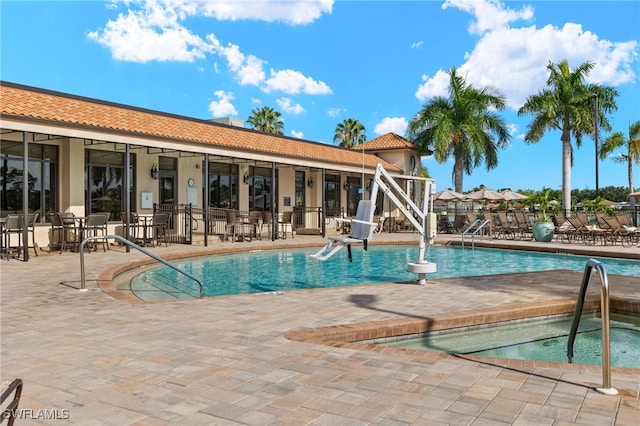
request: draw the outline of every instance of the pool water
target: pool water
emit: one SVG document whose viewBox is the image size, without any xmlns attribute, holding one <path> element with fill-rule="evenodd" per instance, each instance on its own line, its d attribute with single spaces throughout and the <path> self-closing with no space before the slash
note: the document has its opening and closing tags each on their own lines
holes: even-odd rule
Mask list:
<svg viewBox="0 0 640 426">
<path fill-rule="evenodd" d="M 380 345 L 461 354 L 465 354 L 501 358 L 558 362 L 567 362 L 567 344 L 572 320 L 571 316 L 553 319 L 531 321 L 508 325 L 497 326 L 425 337 L 420 337 L 384 343 Z M 640 368 L 640 357 L 637 352 L 640 347 L 640 317 L 612 313 L 610 317 L 610 351 L 611 365 L 619 367 Z M 574 342 L 574 363 L 597 365 L 602 364 L 601 318 L 592 313 L 581 316 L 580 326 Z"/>
<path fill-rule="evenodd" d="M 273 250 L 199 258 L 175 263 L 181 268 L 203 281 L 205 296 L 285 291 L 290 290 L 391 282 L 414 281 L 418 276 L 405 270 L 407 263 L 416 261 L 418 254 L 418 246 L 372 246 L 366 251 L 354 246 L 352 264 L 347 259 L 346 249 L 324 262 L 310 257 L 318 249 Z M 468 249 L 453 247 L 436 246 L 431 248 L 425 258 L 437 264 L 437 273 L 427 275 L 427 279 L 563 269 L 583 271 L 589 257 L 482 248 Z M 153 291 L 177 297 L 197 297 L 198 290 L 194 282 L 168 267 L 160 266 L 140 273 L 131 280 L 131 289 L 138 297 L 147 300 L 147 295 Z M 608 273 L 640 277 L 640 261 L 600 258 Z"/>
</svg>

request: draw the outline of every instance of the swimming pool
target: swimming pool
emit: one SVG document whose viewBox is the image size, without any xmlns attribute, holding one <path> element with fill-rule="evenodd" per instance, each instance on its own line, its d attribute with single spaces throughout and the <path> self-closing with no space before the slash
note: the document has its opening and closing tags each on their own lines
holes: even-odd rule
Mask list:
<svg viewBox="0 0 640 426">
<path fill-rule="evenodd" d="M 417 246 L 371 246 L 367 252 L 354 248 L 352 264 L 348 260 L 346 254 L 340 253 L 328 261 L 322 262 L 310 257 L 317 249 L 297 249 L 254 252 L 198 258 L 175 263 L 181 268 L 203 281 L 205 296 L 286 291 L 290 290 L 391 282 L 414 281 L 417 275 L 405 271 L 407 263 L 417 260 Z M 592 257 L 478 248 L 473 250 L 446 246 L 431 247 L 426 259 L 437 264 L 438 272 L 428 275 L 426 279 L 565 269 L 583 271 L 587 260 Z M 199 294 L 192 281 L 169 268 L 161 266 L 137 274 L 130 282 L 131 291 L 141 299 L 148 300 L 149 294 L 160 293 L 174 297 L 195 297 Z M 640 262 L 618 259 L 601 258 L 609 274 L 616 274 L 640 277 Z"/>
<path fill-rule="evenodd" d="M 485 328 L 462 331 L 457 331 L 429 336 L 399 339 L 395 341 L 379 344 L 387 346 L 490 357 L 551 362 L 567 362 L 567 343 L 573 317 L 564 316 L 559 318 L 521 321 L 506 325 L 491 325 Z M 640 368 L 640 358 L 637 353 L 637 349 L 640 345 L 640 317 L 612 313 L 610 319 L 610 347 L 611 365 L 619 367 Z M 601 318 L 595 314 L 582 315 L 574 347 L 574 363 L 581 364 L 600 365 L 602 361 Z"/>
</svg>

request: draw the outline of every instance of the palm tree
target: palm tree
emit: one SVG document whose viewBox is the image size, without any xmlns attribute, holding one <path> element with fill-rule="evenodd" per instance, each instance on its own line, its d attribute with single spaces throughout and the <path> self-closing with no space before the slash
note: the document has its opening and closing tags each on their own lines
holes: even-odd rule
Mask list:
<svg viewBox="0 0 640 426">
<path fill-rule="evenodd" d="M 245 121 L 251 125 L 253 129 L 269 133 L 278 134 L 282 135 L 284 125 L 282 120 L 280 120 L 281 113 L 269 107 L 266 106 L 259 109 L 252 109 L 251 116 Z"/>
<path fill-rule="evenodd" d="M 451 155 L 454 159 L 453 180 L 455 191 L 462 192 L 463 184 L 463 173 L 469 174 L 484 161 L 488 170 L 495 168 L 498 163 L 497 150 L 508 145 L 510 137 L 504 121 L 496 112 L 505 108 L 506 104 L 505 98 L 496 89 L 489 87 L 478 89 L 466 83 L 465 79 L 458 75 L 455 69 L 450 69 L 449 74 L 450 78 L 448 98 L 439 96 L 428 101 L 409 123 L 407 131 L 407 138 L 412 141 L 424 152 L 432 151 L 436 160 L 440 163 L 446 162 Z"/>
<path fill-rule="evenodd" d="M 352 148 L 365 142 L 366 139 L 365 128 L 358 120 L 350 118 L 338 124 L 336 127 L 333 140 L 339 142 L 339 146 L 348 148 Z"/>
<path fill-rule="evenodd" d="M 606 138 L 600 149 L 600 159 L 604 160 L 611 153 L 616 149 L 622 147 L 626 147 L 626 153 L 620 153 L 616 156 L 612 157 L 614 161 L 622 163 L 627 163 L 628 173 L 629 193 L 634 192 L 633 177 L 633 164 L 640 164 L 640 120 L 629 125 L 629 135 L 626 139 L 622 132 L 616 132 Z M 635 207 L 635 197 L 631 196 L 630 201 L 632 209 Z"/>
<path fill-rule="evenodd" d="M 603 130 L 610 130 L 610 125 L 605 115 L 618 108 L 614 100 L 618 94 L 615 89 L 598 85 L 585 83 L 585 78 L 593 68 L 594 64 L 590 62 L 586 62 L 571 70 L 566 59 L 557 64 L 549 62 L 547 66 L 549 76 L 546 83 L 547 87 L 534 95 L 530 95 L 519 110 L 517 115 L 530 114 L 534 115 L 533 120 L 528 126 L 528 130 L 525 136 L 525 143 L 536 143 L 540 141 L 547 130 L 561 130 L 562 154 L 562 208 L 564 212 L 571 209 L 571 169 L 573 161 L 573 148 L 571 142 L 572 132 L 576 142 L 576 147 L 580 147 L 582 143 L 582 137 L 586 134 L 595 134 L 595 127 L 594 115 L 597 115 L 597 123 Z M 598 100 L 598 114 L 594 114 L 593 101 L 595 95 Z"/>
</svg>

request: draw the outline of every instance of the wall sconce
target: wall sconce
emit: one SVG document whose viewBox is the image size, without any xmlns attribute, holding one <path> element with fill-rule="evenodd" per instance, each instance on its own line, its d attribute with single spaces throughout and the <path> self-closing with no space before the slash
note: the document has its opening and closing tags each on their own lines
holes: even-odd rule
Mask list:
<svg viewBox="0 0 640 426">
<path fill-rule="evenodd" d="M 312 177 L 309 177 L 308 181 L 307 179 L 307 184 L 309 188 L 313 188 L 314 182 Z"/>
<path fill-rule="evenodd" d="M 344 190 L 347 191 L 348 191 L 349 187 L 349 183 L 347 182 L 345 182 L 343 186 Z"/>
<path fill-rule="evenodd" d="M 152 179 L 157 180 L 159 175 L 159 172 L 157 163 L 153 163 L 152 168 L 151 166 L 150 174 Z"/>
<path fill-rule="evenodd" d="M 248 167 L 245 165 L 241 166 L 241 168 L 243 174 L 243 180 L 244 184 L 248 184 L 249 182 L 249 176 Z"/>
<path fill-rule="evenodd" d="M 367 186 L 367 191 L 370 192 L 371 192 L 373 185 L 373 179 L 369 179 Z"/>
</svg>

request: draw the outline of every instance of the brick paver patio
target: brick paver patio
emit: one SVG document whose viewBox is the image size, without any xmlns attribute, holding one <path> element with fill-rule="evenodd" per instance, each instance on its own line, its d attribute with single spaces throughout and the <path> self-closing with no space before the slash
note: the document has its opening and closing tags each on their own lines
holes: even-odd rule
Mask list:
<svg viewBox="0 0 640 426">
<path fill-rule="evenodd" d="M 86 255 L 88 291 L 79 293 L 79 255 L 71 253 L 43 253 L 27 262 L 1 260 L 1 377 L 3 390 L 12 379 L 20 376 L 25 382 L 20 407 L 42 418 L 18 420 L 15 424 L 144 425 L 413 425 L 463 424 L 474 425 L 526 424 L 639 425 L 640 369 L 613 369 L 613 386 L 619 390 L 618 396 L 602 396 L 592 388 L 601 384 L 601 368 L 558 364 L 521 362 L 505 365 L 453 356 L 432 356 L 397 350 L 371 350 L 360 344 L 331 344 L 287 338 L 287 334 L 332 326 L 411 318 L 430 318 L 468 310 L 504 308 L 515 304 L 568 302 L 578 290 L 581 273 L 539 273 L 505 276 L 474 283 L 472 278 L 431 280 L 427 285 L 389 284 L 294 291 L 278 294 L 257 294 L 138 304 L 114 298 L 97 287 L 95 279 L 108 268 L 144 257 L 114 246 L 107 254 L 100 251 Z M 297 237 L 293 240 L 214 244 L 210 247 L 173 245 L 151 249 L 157 254 L 225 249 L 256 249 L 288 245 L 320 245 L 325 241 L 318 237 Z M 554 243 L 543 247 L 617 254 L 640 260 L 640 248 L 604 247 Z M 608 277 L 613 293 L 640 303 L 640 278 Z M 379 234 L 378 240 L 416 240 L 415 234 Z M 533 242 L 509 242 L 479 239 L 491 244 L 535 246 Z M 459 241 L 460 236 L 443 236 L 438 239 Z"/>
</svg>

